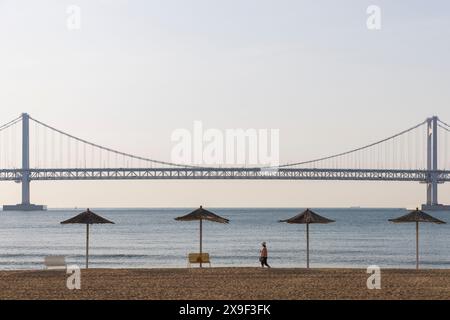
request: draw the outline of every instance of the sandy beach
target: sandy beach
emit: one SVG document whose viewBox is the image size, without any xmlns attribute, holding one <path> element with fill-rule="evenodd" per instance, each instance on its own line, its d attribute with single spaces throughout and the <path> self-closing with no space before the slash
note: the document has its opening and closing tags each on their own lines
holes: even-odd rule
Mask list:
<svg viewBox="0 0 450 320">
<path fill-rule="evenodd" d="M 66 285 L 66 275 L 64 271 L 0 271 L 0 299 L 171 299 L 191 299 L 195 300 L 214 299 L 286 299 L 292 300 L 303 299 L 450 299 L 450 270 L 382 270 L 381 290 L 368 290 L 365 284 L 369 275 L 362 269 L 273 269 L 247 268 L 205 268 L 201 269 L 94 269 L 81 271 L 81 290 L 67 290 Z"/>
</svg>

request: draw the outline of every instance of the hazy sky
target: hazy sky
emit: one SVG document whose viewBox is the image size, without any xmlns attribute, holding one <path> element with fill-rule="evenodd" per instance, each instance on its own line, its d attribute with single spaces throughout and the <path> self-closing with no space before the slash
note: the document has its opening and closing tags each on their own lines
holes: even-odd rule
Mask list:
<svg viewBox="0 0 450 320">
<path fill-rule="evenodd" d="M 55 1 L 0 1 L 0 118 L 2 124 L 24 112 L 75 135 L 123 151 L 169 161 L 172 147 L 171 134 L 177 128 L 192 128 L 194 120 L 201 120 L 207 128 L 280 128 L 280 162 L 300 161 L 353 148 L 398 132 L 434 114 L 450 122 L 450 1 L 363 1 L 237 0 Z M 32 186 L 32 202 L 54 206 L 177 206 L 188 207 L 203 204 L 209 206 L 416 206 L 424 201 L 425 186 L 413 183 L 236 181 L 118 181 L 112 182 L 34 182 Z M 12 183 L 0 183 L 0 203 L 18 203 L 20 185 Z M 366 9 L 370 4 L 381 7 L 382 30 L 368 30 Z M 81 30 L 68 30 L 66 9 L 70 4 L 81 7 Z M 450 186 L 440 186 L 440 202 L 450 203 Z"/>
</svg>

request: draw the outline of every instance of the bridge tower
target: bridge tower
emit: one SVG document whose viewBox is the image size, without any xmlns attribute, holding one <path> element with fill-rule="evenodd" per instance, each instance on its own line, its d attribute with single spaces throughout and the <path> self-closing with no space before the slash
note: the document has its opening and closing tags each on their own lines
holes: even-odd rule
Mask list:
<svg viewBox="0 0 450 320">
<path fill-rule="evenodd" d="M 427 195 L 426 198 L 426 204 L 422 205 L 422 210 L 435 210 L 448 209 L 449 206 L 442 205 L 438 203 L 438 182 L 436 172 L 438 170 L 438 119 L 437 115 L 427 119 L 427 170 L 429 171 L 429 175 L 426 182 Z"/>
<path fill-rule="evenodd" d="M 30 153 L 29 130 L 29 116 L 27 113 L 23 113 L 22 116 L 22 178 L 20 182 L 22 190 L 22 203 L 15 205 L 4 205 L 3 208 L 4 211 L 38 211 L 45 210 L 45 206 L 32 204 L 30 202 Z"/>
</svg>

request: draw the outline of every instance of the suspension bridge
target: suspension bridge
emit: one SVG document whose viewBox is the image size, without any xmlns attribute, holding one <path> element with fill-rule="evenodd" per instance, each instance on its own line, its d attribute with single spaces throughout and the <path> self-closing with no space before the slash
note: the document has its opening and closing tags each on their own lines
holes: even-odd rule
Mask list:
<svg viewBox="0 0 450 320">
<path fill-rule="evenodd" d="M 30 203 L 30 187 L 32 181 L 69 180 L 122 180 L 145 179 L 226 179 L 295 180 L 336 180 L 359 181 L 399 181 L 423 183 L 426 187 L 426 202 L 422 207 L 426 210 L 450 210 L 450 206 L 441 205 L 438 201 L 438 185 L 450 181 L 449 158 L 450 125 L 434 116 L 398 133 L 367 145 L 344 152 L 306 161 L 283 164 L 275 167 L 215 167 L 180 164 L 157 160 L 116 150 L 79 138 L 40 121 L 25 113 L 0 127 L 0 181 L 13 181 L 21 184 L 22 198 L 18 205 L 4 205 L 3 210 L 18 210 L 23 211 L 44 210 L 45 206 Z"/>
</svg>

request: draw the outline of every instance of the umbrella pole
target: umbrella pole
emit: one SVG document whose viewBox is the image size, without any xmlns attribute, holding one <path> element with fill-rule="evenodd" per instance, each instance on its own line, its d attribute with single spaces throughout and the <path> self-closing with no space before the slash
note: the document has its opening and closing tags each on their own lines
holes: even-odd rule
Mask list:
<svg viewBox="0 0 450 320">
<path fill-rule="evenodd" d="M 419 268 L 419 223 L 420 222 L 416 221 L 416 270 L 420 269 Z"/>
<path fill-rule="evenodd" d="M 307 269 L 309 269 L 309 223 L 307 223 L 306 226 L 306 234 L 307 242 L 306 246 L 308 247 L 306 249 L 307 253 L 306 251 L 307 257 Z"/>
<path fill-rule="evenodd" d="M 85 225 L 87 226 L 86 231 L 86 269 L 88 269 L 89 250 L 89 224 Z"/>
<path fill-rule="evenodd" d="M 202 268 L 202 219 L 200 219 L 200 236 L 199 234 L 200 238 L 200 268 Z"/>
</svg>

